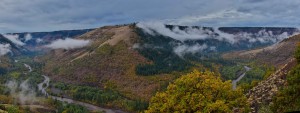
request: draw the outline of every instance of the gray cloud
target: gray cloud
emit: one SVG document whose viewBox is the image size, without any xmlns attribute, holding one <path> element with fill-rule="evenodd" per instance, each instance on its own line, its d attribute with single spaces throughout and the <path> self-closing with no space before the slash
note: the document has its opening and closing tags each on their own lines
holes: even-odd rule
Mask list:
<svg viewBox="0 0 300 113">
<path fill-rule="evenodd" d="M 105 25 L 131 23 L 129 22 L 151 21 L 164 20 L 164 22 L 175 23 L 189 25 L 220 26 L 299 26 L 300 22 L 296 21 L 300 16 L 298 12 L 300 9 L 299 5 L 300 1 L 296 0 L 283 1 L 281 0 L 239 0 L 235 1 L 213 0 L 190 1 L 174 0 L 150 0 L 116 0 L 112 1 L 100 0 L 64 0 L 64 3 L 60 0 L 2 0 L 0 4 L 0 32 L 14 32 L 37 31 L 47 31 L 65 29 L 91 28 Z"/>
<path fill-rule="evenodd" d="M 224 33 L 223 32 L 218 30 L 218 28 L 214 28 L 215 33 L 210 30 L 201 28 L 200 29 L 189 27 L 185 30 L 180 30 L 178 26 L 175 26 L 175 28 L 171 30 L 171 29 L 166 28 L 164 24 L 159 22 L 145 22 L 143 23 L 138 23 L 137 25 L 138 27 L 143 29 L 146 32 L 152 35 L 156 35 L 154 32 L 154 31 L 161 35 L 168 36 L 175 39 L 176 40 L 182 41 L 189 40 L 204 40 L 210 38 L 212 38 L 220 40 L 225 40 L 231 43 L 234 43 L 234 36 L 230 34 Z M 215 32 L 219 34 L 219 36 L 216 36 Z"/>
<path fill-rule="evenodd" d="M 25 35 L 25 42 L 26 42 L 32 39 L 32 35 L 28 33 L 28 34 Z"/>
<path fill-rule="evenodd" d="M 187 53 L 191 53 L 194 54 L 202 51 L 208 48 L 209 47 L 205 44 L 202 45 L 196 44 L 191 46 L 185 45 L 176 46 L 174 49 L 174 53 L 175 53 L 179 56 L 183 58 L 183 55 Z"/>
<path fill-rule="evenodd" d="M 36 41 L 36 43 L 40 43 L 44 41 L 42 40 L 44 39 L 38 38 L 34 41 Z"/>
<path fill-rule="evenodd" d="M 64 39 L 60 39 L 53 41 L 51 44 L 44 46 L 52 49 L 72 49 L 81 48 L 86 46 L 91 42 L 88 40 L 81 40 L 75 39 L 68 38 Z"/>
<path fill-rule="evenodd" d="M 2 56 L 12 51 L 10 50 L 11 48 L 10 44 L 0 44 L 0 56 Z"/>
</svg>

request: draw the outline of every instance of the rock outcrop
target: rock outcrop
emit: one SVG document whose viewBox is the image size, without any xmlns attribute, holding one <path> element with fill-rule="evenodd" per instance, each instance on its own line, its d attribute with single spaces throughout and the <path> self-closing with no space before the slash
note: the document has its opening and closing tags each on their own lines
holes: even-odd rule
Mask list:
<svg viewBox="0 0 300 113">
<path fill-rule="evenodd" d="M 258 111 L 260 103 L 261 104 L 270 104 L 271 100 L 272 102 L 272 97 L 278 92 L 279 88 L 285 85 L 286 81 L 286 79 L 285 79 L 288 73 L 297 63 L 295 58 L 293 58 L 289 59 L 289 62 L 284 65 L 273 74 L 253 88 L 247 93 L 248 101 L 250 104 L 251 108 L 251 112 L 255 113 Z"/>
</svg>

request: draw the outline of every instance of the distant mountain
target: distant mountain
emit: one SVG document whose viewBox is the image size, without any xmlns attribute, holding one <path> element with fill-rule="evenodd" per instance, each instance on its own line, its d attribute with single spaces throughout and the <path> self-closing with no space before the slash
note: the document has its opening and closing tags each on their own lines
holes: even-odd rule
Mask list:
<svg viewBox="0 0 300 113">
<path fill-rule="evenodd" d="M 63 30 L 59 31 L 45 32 L 33 32 L 15 33 L 8 33 L 11 34 L 18 35 L 21 41 L 26 43 L 26 46 L 35 46 L 43 44 L 48 44 L 54 40 L 67 38 L 67 37 L 71 38 L 82 35 L 83 34 L 93 30 L 94 29 L 83 29 L 81 30 Z M 26 40 L 26 36 L 32 37 L 31 38 L 31 39 L 27 41 Z"/>
<path fill-rule="evenodd" d="M 4 37 L 4 36 L 0 34 L 0 44 L 2 45 L 6 45 L 7 43 L 9 47 L 7 49 L 10 49 L 10 53 L 7 53 L 11 55 L 16 54 L 21 54 L 22 50 L 21 47 L 18 46 L 8 39 Z M 6 49 L 1 47 L 3 46 L 0 47 L 1 51 L 5 51 L 3 49 Z"/>
<path fill-rule="evenodd" d="M 221 52 L 252 49 L 254 48 L 268 46 L 278 42 L 295 34 L 299 33 L 299 29 L 295 28 L 257 27 L 225 27 L 213 28 L 209 27 L 189 26 L 165 25 L 138 25 L 141 31 L 138 31 L 139 35 L 142 35 L 142 37 L 151 38 L 152 41 L 156 38 L 161 38 L 170 39 L 169 42 L 162 42 L 162 45 L 152 45 L 155 46 L 167 46 L 165 45 L 173 46 L 175 52 L 179 54 L 186 48 L 187 52 L 192 53 L 198 53 Z M 200 48 L 201 52 L 196 51 L 192 51 L 188 48 Z"/>
<path fill-rule="evenodd" d="M 246 51 L 247 50 L 230 52 L 223 55 L 223 58 L 227 59 L 244 60 L 251 60 L 257 62 L 261 64 L 267 64 L 268 66 L 272 66 L 276 67 L 276 71 L 263 80 L 250 90 L 247 93 L 248 101 L 249 101 L 252 108 L 252 112 L 258 112 L 259 108 L 263 105 L 260 103 L 264 103 L 264 105 L 268 105 L 275 99 L 272 97 L 276 97 L 277 92 L 281 89 L 287 86 L 289 86 L 289 84 L 287 84 L 287 78 L 291 77 L 292 78 L 296 78 L 296 77 L 289 75 L 290 71 L 291 70 L 296 69 L 297 61 L 294 57 L 295 52 L 300 42 L 300 35 L 295 35 L 280 42 L 276 44 L 270 46 Z"/>
<path fill-rule="evenodd" d="M 67 30 L 48 32 L 33 32 L 15 33 L 9 33 L 2 35 L 0 35 L 0 43 L 4 44 L 7 43 L 12 47 L 12 53 L 16 53 L 17 52 L 16 50 L 20 51 L 18 53 L 22 52 L 22 54 L 34 54 L 38 52 L 42 52 L 45 51 L 45 47 L 44 46 L 51 43 L 52 42 L 59 39 L 72 38 L 79 36 L 92 30 L 94 29 L 84 29 L 82 30 Z M 20 45 L 16 44 L 10 40 L 6 37 L 4 36 L 12 36 L 17 38 L 14 40 L 18 40 L 20 43 L 24 43 L 24 45 Z"/>
<path fill-rule="evenodd" d="M 220 56 L 224 53 L 235 51 L 246 50 L 269 46 L 279 42 L 299 32 L 297 28 L 265 28 L 261 27 L 255 28 L 225 27 L 219 28 L 178 26 L 172 25 L 155 26 L 153 27 L 132 24 L 121 26 L 107 26 L 96 29 L 74 38 L 78 40 L 90 40 L 90 45 L 81 48 L 73 49 L 54 49 L 48 54 L 38 59 L 45 63 L 44 72 L 51 77 L 54 81 L 58 81 L 66 83 L 85 85 L 102 88 L 107 88 L 116 90 L 127 97 L 136 99 L 149 100 L 152 95 L 158 90 L 162 90 L 169 82 L 177 78 L 176 76 L 190 71 L 195 68 L 199 69 L 208 68 L 213 68 L 212 64 L 217 65 L 221 65 L 229 63 Z"/>
<path fill-rule="evenodd" d="M 294 53 L 300 40 L 300 35 L 295 35 L 280 42 L 271 46 L 260 48 L 255 49 L 246 51 L 247 50 L 240 51 L 236 51 L 227 53 L 223 55 L 223 58 L 228 59 L 239 59 L 244 60 L 242 59 L 252 60 L 274 66 L 279 68 L 294 58 Z"/>
</svg>

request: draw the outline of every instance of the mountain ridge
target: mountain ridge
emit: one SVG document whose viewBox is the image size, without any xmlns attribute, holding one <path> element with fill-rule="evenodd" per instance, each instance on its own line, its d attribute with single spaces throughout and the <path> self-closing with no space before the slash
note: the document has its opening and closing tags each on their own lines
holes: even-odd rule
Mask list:
<svg viewBox="0 0 300 113">
<path fill-rule="evenodd" d="M 146 96 L 139 96 L 145 98 L 151 97 L 152 93 L 149 93 L 158 89 L 157 82 L 151 81 L 155 88 L 149 84 L 145 83 L 141 84 L 141 82 L 136 83 L 132 82 L 128 77 L 134 78 L 143 81 L 147 80 L 149 78 L 153 77 L 159 80 L 164 78 L 167 81 L 171 81 L 177 77 L 175 76 L 172 77 L 168 74 L 173 72 L 166 72 L 154 74 L 154 76 L 148 77 L 139 76 L 135 75 L 136 66 L 140 67 L 141 66 L 152 65 L 156 65 L 156 62 L 151 58 L 149 58 L 153 56 L 146 57 L 140 52 L 150 50 L 147 47 L 142 50 L 136 49 L 134 48 L 136 43 L 144 43 L 141 40 L 141 35 L 134 33 L 142 31 L 136 31 L 137 27 L 133 24 L 122 26 L 108 26 L 99 28 L 75 38 L 76 39 L 88 39 L 93 41 L 89 46 L 83 48 L 72 50 L 66 50 L 60 49 L 56 50 L 52 50 L 51 55 L 48 55 L 46 59 L 44 56 L 44 61 L 49 61 L 46 63 L 45 72 L 56 80 L 63 80 L 64 76 L 69 79 L 64 79 L 70 83 L 74 83 L 76 84 L 81 83 L 90 84 L 91 86 L 95 86 L 104 88 L 106 86 L 103 84 L 109 84 L 109 82 L 114 81 L 113 84 L 119 84 L 127 80 L 117 78 L 123 76 L 130 81 L 125 84 L 121 85 L 117 85 L 117 90 L 124 90 L 120 92 L 141 92 L 141 90 L 150 90 L 148 88 L 152 87 L 150 92 L 148 91 L 144 91 Z M 121 33 L 125 32 L 117 32 L 119 28 L 131 29 L 135 29 L 129 31 L 130 36 Z M 161 55 L 164 50 L 160 51 L 160 47 L 158 46 L 158 51 L 155 49 L 148 52 L 148 53 L 153 54 L 154 51 L 158 56 Z M 94 64 L 100 66 L 101 72 L 97 71 L 90 66 L 88 66 Z M 83 74 L 82 72 L 76 72 L 76 70 L 86 70 L 84 73 L 91 73 L 84 76 L 85 80 L 79 76 Z M 126 68 L 123 72 L 121 67 L 117 66 L 117 64 L 127 64 L 128 63 L 130 68 L 124 65 Z M 77 76 L 72 80 L 67 76 L 74 76 L 73 74 L 69 75 L 65 72 L 73 73 Z M 175 58 L 181 60 L 176 54 L 172 53 L 174 47 L 171 47 L 171 53 L 179 58 Z M 107 73 L 116 72 L 121 74 L 100 74 L 103 73 Z M 134 59 L 127 59 L 129 58 L 138 58 L 137 62 L 133 63 Z M 88 65 L 82 64 L 83 60 L 85 62 L 89 62 L 91 63 Z M 104 63 L 106 67 L 101 66 L 95 62 L 96 60 L 99 64 Z M 108 43 L 113 40 L 117 40 L 117 43 Z M 59 67 L 61 68 L 59 72 L 55 74 L 55 70 L 59 69 Z M 88 82 L 88 80 L 97 80 L 93 82 Z M 83 69 L 85 67 L 89 67 L 91 69 Z M 133 91 L 134 87 L 139 90 Z M 162 41 L 162 44 L 169 43 Z M 92 63 L 90 59 L 94 59 L 93 63 Z M 107 68 L 111 65 L 115 67 Z M 78 82 L 83 80 L 87 82 Z M 68 67 L 69 68 L 64 68 L 60 66 Z M 167 61 L 168 55 L 166 58 L 166 62 L 170 61 Z M 65 65 L 61 65 L 63 61 Z M 103 82 L 95 82 L 99 80 Z M 172 65 L 177 66 L 177 63 Z M 87 71 L 92 70 L 95 70 L 91 72 Z M 131 75 L 126 75 L 131 72 Z M 52 68 L 57 65 L 58 67 Z M 164 64 L 160 65 L 168 66 Z M 64 73 L 66 74 L 58 74 L 60 73 Z M 76 82 L 70 82 L 72 81 L 78 81 Z M 152 40 L 151 37 L 148 39 Z M 111 57 L 115 55 L 118 56 Z M 98 76 L 93 76 L 96 74 Z M 168 82 L 163 83 L 167 84 Z"/>
<path fill-rule="evenodd" d="M 157 30 L 155 27 L 147 26 L 144 28 L 136 24 L 127 24 L 129 25 L 107 26 L 98 28 L 87 32 L 83 31 L 74 32 L 74 36 L 70 38 L 67 32 L 49 34 L 45 33 L 43 35 L 48 42 L 37 47 L 35 44 L 27 45 L 33 47 L 32 52 L 37 51 L 33 48 L 38 48 L 57 40 L 63 40 L 67 38 L 74 40 L 82 40 L 89 41 L 88 45 L 77 48 L 49 48 L 47 52 L 34 57 L 34 61 L 42 65 L 42 73 L 50 77 L 53 85 L 49 93 L 55 93 L 57 85 L 63 84 L 71 88 L 59 95 L 71 98 L 79 99 L 77 95 L 72 92 L 72 87 L 86 88 L 89 87 L 95 90 L 107 91 L 120 96 L 120 98 L 138 103 L 149 102 L 150 98 L 157 92 L 164 91 L 168 85 L 181 76 L 194 70 L 205 71 L 205 70 L 214 72 L 222 77 L 222 80 L 231 80 L 232 77 L 225 77 L 221 71 L 226 68 L 226 71 L 232 71 L 234 79 L 234 74 L 244 71 L 238 67 L 249 66 L 254 69 L 244 76 L 250 76 L 248 81 L 257 80 L 262 80 L 267 68 L 261 66 L 259 59 L 267 62 L 272 62 L 274 66 L 280 66 L 285 64 L 287 60 L 279 60 L 279 63 L 267 60 L 274 53 L 278 54 L 288 47 L 294 47 L 294 43 L 299 42 L 298 38 L 289 38 L 287 37 L 299 32 L 297 28 L 267 28 L 261 27 L 257 28 L 247 27 L 224 27 L 216 28 L 208 27 L 159 25 Z M 126 109 L 118 104 L 112 104 L 113 100 L 109 101 L 103 105 L 109 107 Z M 241 55 L 239 53 L 257 51 L 258 48 L 262 50 L 257 52 L 257 56 L 249 58 L 249 54 Z M 279 59 L 291 58 L 293 48 L 289 48 L 285 57 L 278 55 Z M 79 98 L 83 101 L 99 104 L 98 100 L 84 100 L 86 98 Z M 21 41 L 24 41 L 26 33 L 18 34 Z M 270 54 L 264 55 L 268 50 Z M 33 35 L 33 39 L 39 38 Z M 274 60 L 278 60 L 275 54 Z M 272 48 L 264 50 L 263 48 Z M 259 75 L 258 79 L 254 77 Z"/>
</svg>

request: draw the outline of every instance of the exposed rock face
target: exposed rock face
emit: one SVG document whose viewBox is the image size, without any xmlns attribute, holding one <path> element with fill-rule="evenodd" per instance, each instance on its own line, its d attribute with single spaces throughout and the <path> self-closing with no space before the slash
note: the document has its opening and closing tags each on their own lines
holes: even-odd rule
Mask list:
<svg viewBox="0 0 300 113">
<path fill-rule="evenodd" d="M 278 91 L 278 89 L 284 85 L 285 85 L 286 80 L 285 79 L 287 74 L 291 68 L 295 66 L 297 63 L 295 58 L 291 58 L 288 63 L 287 63 L 280 68 L 273 74 L 270 76 L 265 80 L 261 82 L 256 86 L 250 90 L 247 94 L 248 100 L 251 106 L 251 108 L 252 112 L 256 113 L 257 112 L 259 108 L 259 104 L 263 103 L 266 104 L 270 104 L 271 100 L 272 102 L 272 98 Z"/>
</svg>

